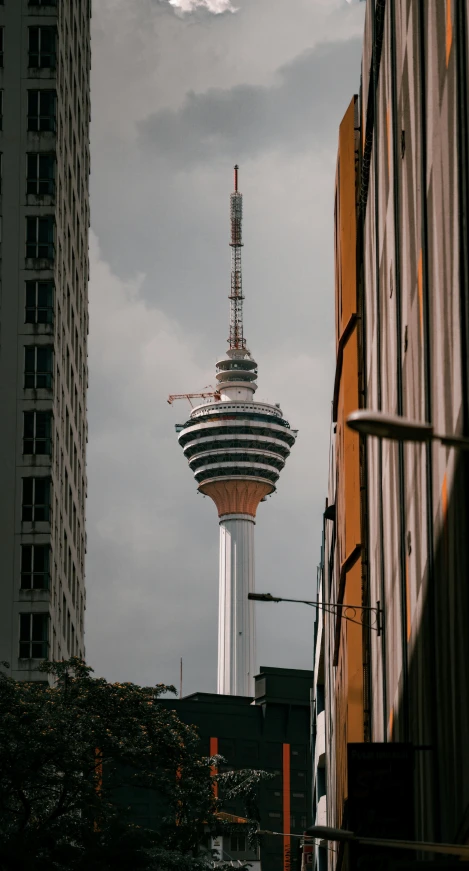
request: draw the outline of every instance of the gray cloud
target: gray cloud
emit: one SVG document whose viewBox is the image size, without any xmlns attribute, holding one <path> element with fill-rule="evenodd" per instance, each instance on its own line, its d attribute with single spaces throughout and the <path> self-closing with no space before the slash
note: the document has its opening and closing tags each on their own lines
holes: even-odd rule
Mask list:
<svg viewBox="0 0 469 871">
<path fill-rule="evenodd" d="M 328 150 L 337 137 L 337 121 L 345 109 L 351 97 L 351 82 L 355 82 L 354 90 L 358 89 L 357 60 L 360 50 L 360 40 L 353 39 L 317 45 L 278 70 L 277 82 L 271 86 L 238 85 L 229 89 L 212 88 L 203 93 L 189 92 L 182 106 L 177 109 L 161 109 L 138 124 L 141 142 L 152 150 L 159 158 L 164 157 L 174 165 L 186 168 L 194 163 L 202 163 L 215 159 L 249 159 L 278 148 L 287 149 L 292 155 L 299 150 L 312 149 Z"/>
<path fill-rule="evenodd" d="M 226 345 L 230 259 L 228 209 L 232 164 L 239 159 L 245 204 L 243 265 L 246 296 L 246 335 L 260 367 L 259 398 L 279 402 L 300 434 L 281 480 L 278 494 L 260 507 L 256 532 L 257 588 L 305 599 L 313 594 L 326 480 L 333 365 L 333 195 L 338 123 L 358 83 L 363 9 L 334 0 L 240 0 L 237 15 L 216 15 L 201 11 L 181 17 L 160 0 L 100 0 L 93 12 L 92 127 L 92 245 L 91 252 L 86 644 L 89 662 L 109 679 L 178 683 L 179 657 L 184 656 L 185 691 L 216 689 L 218 526 L 214 505 L 199 495 L 172 428 L 190 412 L 188 404 L 166 405 L 167 393 L 196 390 L 212 381 L 215 359 Z M 312 609 L 290 606 L 258 609 L 259 660 L 264 664 L 309 667 L 312 643 Z M 238 127 L 230 123 L 232 106 L 237 105 Z M 214 140 L 205 144 L 207 124 Z"/>
</svg>

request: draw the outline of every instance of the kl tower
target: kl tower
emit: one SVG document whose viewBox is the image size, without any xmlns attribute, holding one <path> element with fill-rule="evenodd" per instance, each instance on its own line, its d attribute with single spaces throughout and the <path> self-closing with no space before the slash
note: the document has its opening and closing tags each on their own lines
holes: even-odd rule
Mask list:
<svg viewBox="0 0 469 871">
<path fill-rule="evenodd" d="M 216 365 L 217 390 L 210 394 L 187 394 L 209 398 L 205 403 L 193 408 L 189 419 L 182 427 L 178 424 L 179 441 L 201 493 L 212 499 L 218 510 L 220 533 L 219 581 L 218 668 L 218 694 L 253 696 L 256 659 L 254 603 L 248 600 L 248 592 L 254 592 L 254 533 L 256 513 L 259 503 L 275 491 L 277 482 L 297 435 L 283 417 L 279 406 L 255 401 L 254 394 L 257 389 L 257 364 L 247 347 L 243 331 L 243 299 L 241 258 L 242 242 L 242 195 L 238 190 L 238 166 L 234 170 L 234 192 L 230 195 L 231 251 L 231 272 L 229 348 Z"/>
</svg>

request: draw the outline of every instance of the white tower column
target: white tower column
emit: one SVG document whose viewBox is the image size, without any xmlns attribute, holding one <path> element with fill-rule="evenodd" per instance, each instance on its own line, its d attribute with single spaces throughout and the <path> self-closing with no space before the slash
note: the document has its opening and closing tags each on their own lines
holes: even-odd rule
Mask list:
<svg viewBox="0 0 469 871">
<path fill-rule="evenodd" d="M 254 696 L 254 676 L 256 667 L 255 618 L 253 602 L 248 600 L 248 593 L 254 591 L 254 517 L 248 514 L 224 514 L 220 519 L 219 619 L 218 664 L 218 694 Z"/>
</svg>

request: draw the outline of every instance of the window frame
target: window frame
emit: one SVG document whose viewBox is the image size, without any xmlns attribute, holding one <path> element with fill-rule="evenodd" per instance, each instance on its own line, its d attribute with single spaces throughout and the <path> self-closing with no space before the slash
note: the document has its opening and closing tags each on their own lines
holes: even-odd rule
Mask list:
<svg viewBox="0 0 469 871">
<path fill-rule="evenodd" d="M 237 853 L 245 853 L 247 850 L 247 839 L 245 834 L 237 833 L 230 833 L 230 853 L 234 852 Z M 242 845 L 240 847 L 240 841 Z"/>
<path fill-rule="evenodd" d="M 47 88 L 28 89 L 27 120 L 27 128 L 28 132 L 34 132 L 38 133 L 43 132 L 56 132 L 57 114 L 57 93 L 55 89 Z M 48 107 L 49 111 L 45 111 L 43 105 L 46 100 L 51 100 L 51 105 Z M 36 106 L 32 107 L 33 99 L 36 99 Z"/>
<path fill-rule="evenodd" d="M 46 659 L 49 652 L 50 643 L 49 639 L 50 631 L 50 616 L 48 612 L 25 612 L 19 614 L 19 659 Z M 35 635 L 44 636 L 41 638 L 34 638 Z"/>
<path fill-rule="evenodd" d="M 35 345 L 25 345 L 24 385 L 24 389 L 43 389 L 52 390 L 53 388 L 54 362 L 53 345 Z M 49 351 L 49 367 L 38 368 L 38 354 L 42 351 Z M 32 351 L 33 355 L 33 369 L 27 369 L 28 361 L 28 357 Z"/>
<path fill-rule="evenodd" d="M 41 410 L 33 409 L 23 411 L 23 456 L 52 456 L 52 412 L 49 410 Z M 40 423 L 45 424 L 45 435 L 37 435 L 38 425 L 38 418 Z M 26 433 L 27 424 L 32 421 L 32 431 L 30 435 Z M 41 445 L 45 446 L 43 450 L 40 449 Z"/>
<path fill-rule="evenodd" d="M 27 195 L 40 196 L 55 196 L 56 188 L 55 182 L 56 176 L 56 156 L 55 152 L 28 152 L 26 156 L 27 157 L 26 174 L 26 191 Z M 50 160 L 51 174 L 44 174 L 41 170 L 45 165 L 40 162 Z M 35 173 L 31 175 L 30 170 L 35 163 Z"/>
<path fill-rule="evenodd" d="M 26 215 L 26 259 L 39 260 L 45 260 L 51 263 L 55 261 L 55 217 L 52 213 L 45 215 Z"/>
<path fill-rule="evenodd" d="M 52 279 L 43 280 L 37 279 L 25 281 L 25 323 L 47 325 L 52 325 L 54 322 L 54 305 L 55 287 Z M 44 292 L 48 302 L 41 304 L 40 296 Z M 30 301 L 34 295 L 34 303 Z"/>
<path fill-rule="evenodd" d="M 51 511 L 51 478 L 48 476 L 24 476 L 22 482 L 21 521 L 29 523 L 50 523 Z M 44 485 L 44 497 L 40 502 L 37 497 L 39 485 Z M 27 492 L 30 486 L 31 493 Z"/>
<path fill-rule="evenodd" d="M 20 582 L 20 590 L 50 590 L 51 575 L 50 571 L 51 565 L 51 549 L 50 544 L 40 544 L 29 543 L 21 545 Z M 36 554 L 40 552 L 44 555 L 43 566 L 40 570 L 36 563 Z M 26 568 L 26 555 L 28 548 L 30 551 L 30 568 Z M 29 583 L 25 582 L 29 579 Z"/>
<path fill-rule="evenodd" d="M 56 69 L 57 53 L 57 29 L 55 25 L 44 25 L 33 25 L 28 27 L 28 69 L 44 69 L 53 71 Z M 51 38 L 50 49 L 43 49 L 42 45 L 46 32 Z M 31 49 L 31 38 L 34 32 L 37 32 L 37 49 Z M 32 59 L 38 61 L 33 64 Z M 48 61 L 49 62 L 41 62 L 44 60 Z"/>
</svg>

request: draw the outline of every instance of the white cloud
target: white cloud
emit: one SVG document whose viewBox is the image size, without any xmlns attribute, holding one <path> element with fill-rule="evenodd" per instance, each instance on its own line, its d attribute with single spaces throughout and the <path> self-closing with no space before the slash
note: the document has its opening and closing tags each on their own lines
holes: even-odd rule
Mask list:
<svg viewBox="0 0 469 871">
<path fill-rule="evenodd" d="M 167 0 L 170 6 L 171 6 L 182 13 L 190 13 L 195 11 L 198 9 L 204 9 L 214 14 L 221 14 L 225 12 L 229 12 L 233 13 L 239 11 L 232 5 L 231 0 Z"/>
</svg>

